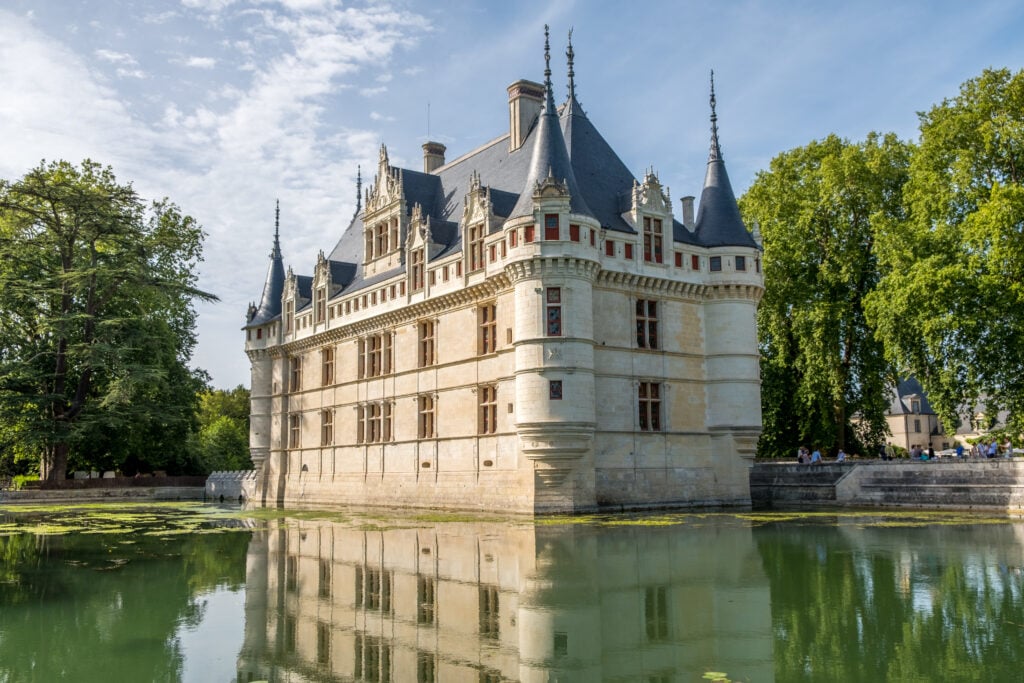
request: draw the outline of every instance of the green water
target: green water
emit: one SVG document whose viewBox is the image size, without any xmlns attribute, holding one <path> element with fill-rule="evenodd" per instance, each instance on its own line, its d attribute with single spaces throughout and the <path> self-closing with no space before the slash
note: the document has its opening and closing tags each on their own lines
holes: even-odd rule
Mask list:
<svg viewBox="0 0 1024 683">
<path fill-rule="evenodd" d="M 440 515 L 383 518 L 368 513 L 256 512 L 180 504 L 155 507 L 83 506 L 60 509 L 0 507 L 0 682 L 226 681 L 707 681 L 714 671 L 731 681 L 1019 681 L 1024 675 L 1024 522 L 1010 517 L 912 512 L 828 514 L 660 514 L 529 521 Z"/>
</svg>

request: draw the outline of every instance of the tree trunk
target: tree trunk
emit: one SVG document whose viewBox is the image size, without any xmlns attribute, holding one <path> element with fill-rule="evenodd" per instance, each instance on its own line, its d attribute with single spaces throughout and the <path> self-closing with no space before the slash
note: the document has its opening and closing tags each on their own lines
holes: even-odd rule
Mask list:
<svg viewBox="0 0 1024 683">
<path fill-rule="evenodd" d="M 41 463 L 40 472 L 41 479 L 52 482 L 62 482 L 66 479 L 69 449 L 67 443 L 58 443 L 50 446 L 44 455 Z"/>
</svg>

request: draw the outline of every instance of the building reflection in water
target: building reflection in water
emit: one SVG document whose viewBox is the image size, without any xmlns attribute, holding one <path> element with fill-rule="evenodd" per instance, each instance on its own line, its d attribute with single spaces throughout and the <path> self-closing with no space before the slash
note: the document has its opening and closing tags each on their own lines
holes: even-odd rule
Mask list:
<svg viewBox="0 0 1024 683">
<path fill-rule="evenodd" d="M 450 523 L 414 528 L 362 530 L 336 523 L 291 520 L 255 534 L 248 551 L 245 640 L 238 662 L 238 681 L 415 681 L 419 682 L 578 681 L 697 681 L 709 670 L 725 671 L 735 680 L 771 681 L 773 676 L 769 587 L 749 528 L 708 523 L 706 527 L 612 527 Z"/>
</svg>

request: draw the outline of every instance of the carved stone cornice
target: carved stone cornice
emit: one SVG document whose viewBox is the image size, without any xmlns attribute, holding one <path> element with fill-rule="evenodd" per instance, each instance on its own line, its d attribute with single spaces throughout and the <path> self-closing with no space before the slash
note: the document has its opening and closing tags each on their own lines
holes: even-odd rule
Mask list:
<svg viewBox="0 0 1024 683">
<path fill-rule="evenodd" d="M 504 268 L 505 275 L 510 283 L 514 285 L 523 280 L 547 277 L 573 277 L 593 281 L 598 278 L 602 266 L 597 261 L 573 256 L 547 256 L 538 254 L 531 257 L 513 260 L 507 263 Z"/>
</svg>

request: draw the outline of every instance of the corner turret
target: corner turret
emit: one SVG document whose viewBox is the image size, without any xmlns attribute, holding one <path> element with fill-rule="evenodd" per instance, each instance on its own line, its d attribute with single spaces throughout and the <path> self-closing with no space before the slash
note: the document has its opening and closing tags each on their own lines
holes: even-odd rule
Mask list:
<svg viewBox="0 0 1024 683">
<path fill-rule="evenodd" d="M 280 316 L 282 297 L 284 287 L 285 275 L 279 237 L 280 207 L 278 199 L 275 210 L 275 228 L 273 248 L 270 257 L 270 262 L 261 298 L 258 306 L 250 306 L 248 313 L 246 326 L 250 327 L 260 325 L 276 317 Z"/>
</svg>

